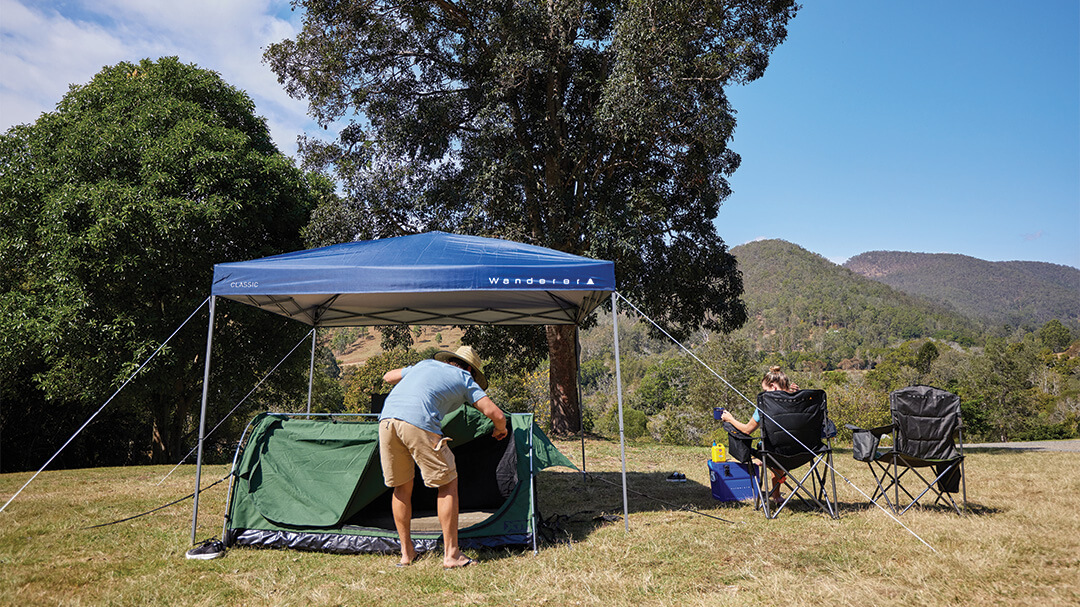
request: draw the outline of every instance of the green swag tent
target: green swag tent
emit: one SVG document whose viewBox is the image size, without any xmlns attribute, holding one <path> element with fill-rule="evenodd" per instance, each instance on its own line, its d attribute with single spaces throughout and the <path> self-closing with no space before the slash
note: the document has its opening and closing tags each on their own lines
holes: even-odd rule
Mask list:
<svg viewBox="0 0 1080 607">
<path fill-rule="evenodd" d="M 214 267 L 191 539 L 195 541 L 208 382 L 216 296 L 248 304 L 318 327 L 402 324 L 579 324 L 615 290 L 613 263 L 504 240 L 432 232 L 418 235 L 350 243 Z M 349 552 L 399 550 L 389 506 L 390 491 L 383 485 L 377 446 L 377 423 L 372 419 L 296 414 L 263 414 L 253 419 L 237 452 L 223 533 L 226 544 Z M 539 521 L 535 506 L 535 475 L 540 469 L 556 465 L 575 467 L 545 437 L 528 414 L 510 414 L 511 437 L 495 442 L 490 420 L 468 405 L 446 420 L 445 429 L 458 462 L 461 502 L 461 542 L 463 546 L 536 545 Z M 419 550 L 431 550 L 441 535 L 434 517 L 435 493 L 418 482 L 414 495 L 414 542 Z"/>
<path fill-rule="evenodd" d="M 400 549 L 390 507 L 390 492 L 383 484 L 377 444 L 378 424 L 374 421 L 311 420 L 262 413 L 250 425 L 250 435 L 238 461 L 224 535 L 226 544 L 339 552 L 393 552 Z M 533 478 L 536 472 L 550 466 L 576 467 L 549 442 L 528 414 L 509 415 L 510 438 L 499 442 L 491 438 L 492 423 L 472 407 L 461 407 L 446 420 L 445 434 L 450 437 L 459 469 L 461 546 L 472 548 L 536 544 L 537 516 Z M 435 549 L 441 536 L 436 513 L 436 491 L 423 486 L 418 477 L 414 492 L 413 543 L 419 552 Z"/>
</svg>

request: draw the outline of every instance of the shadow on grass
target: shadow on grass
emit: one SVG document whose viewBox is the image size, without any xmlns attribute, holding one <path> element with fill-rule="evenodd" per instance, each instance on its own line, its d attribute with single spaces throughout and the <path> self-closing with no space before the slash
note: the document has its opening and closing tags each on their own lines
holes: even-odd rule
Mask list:
<svg viewBox="0 0 1080 607">
<path fill-rule="evenodd" d="M 605 526 L 623 524 L 623 501 L 622 474 L 618 472 L 578 472 L 568 473 L 548 471 L 540 475 L 538 485 L 540 513 L 547 527 L 544 534 L 548 540 L 577 542 L 585 539 L 596 530 Z M 710 487 L 690 479 L 678 482 L 668 481 L 670 472 L 633 472 L 627 471 L 627 510 L 630 515 L 653 512 L 685 511 L 716 519 L 718 523 L 731 524 L 718 510 L 749 508 L 751 502 L 721 502 L 713 499 Z"/>
<path fill-rule="evenodd" d="M 880 509 L 878 505 L 868 501 L 848 502 L 840 501 L 838 507 L 842 518 L 844 512 L 855 513 Z M 960 506 L 966 515 L 977 516 L 985 516 L 999 514 L 1005 510 L 968 501 L 966 507 Z M 956 511 L 950 505 L 936 504 L 925 505 L 921 503 L 911 509 L 926 512 L 931 512 L 956 515 Z M 881 507 L 896 517 L 896 513 L 889 509 L 885 503 L 879 503 Z"/>
<path fill-rule="evenodd" d="M 623 525 L 622 476 L 621 472 L 562 472 L 546 471 L 539 476 L 537 487 L 541 528 L 539 549 L 543 550 L 557 544 L 583 542 L 603 527 Z M 627 471 L 627 507 L 631 518 L 636 514 L 683 511 L 715 519 L 718 525 L 736 524 L 728 519 L 728 512 L 755 509 L 752 501 L 721 502 L 713 499 L 710 486 L 688 479 L 684 482 L 668 482 L 669 472 L 633 472 Z M 877 510 L 878 506 L 868 501 L 840 501 L 837 506 L 841 521 L 845 515 Z M 780 514 L 823 514 L 813 502 L 793 498 Z M 480 558 L 490 560 L 517 556 L 532 549 L 519 547 L 481 550 Z M 965 515 L 982 516 L 998 514 L 1001 510 L 968 501 Z M 955 516 L 955 512 L 947 505 L 919 505 L 916 509 Z M 762 513 L 755 511 L 754 515 L 764 517 Z"/>
</svg>

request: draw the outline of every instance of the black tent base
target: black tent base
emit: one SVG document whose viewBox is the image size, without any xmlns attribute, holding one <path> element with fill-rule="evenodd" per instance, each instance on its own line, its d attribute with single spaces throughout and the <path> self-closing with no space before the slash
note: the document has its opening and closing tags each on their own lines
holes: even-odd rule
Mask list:
<svg viewBox="0 0 1080 607">
<path fill-rule="evenodd" d="M 259 548 L 289 549 L 347 554 L 376 553 L 383 554 L 400 553 L 400 543 L 396 536 L 331 533 L 324 533 L 238 529 L 229 531 L 226 543 L 229 547 L 244 546 Z M 502 536 L 491 536 L 479 538 L 459 538 L 459 544 L 464 549 L 473 549 L 511 547 L 531 547 L 533 540 L 532 534 L 510 534 Z M 440 550 L 441 534 L 434 537 L 413 537 L 414 548 L 419 553 Z"/>
</svg>

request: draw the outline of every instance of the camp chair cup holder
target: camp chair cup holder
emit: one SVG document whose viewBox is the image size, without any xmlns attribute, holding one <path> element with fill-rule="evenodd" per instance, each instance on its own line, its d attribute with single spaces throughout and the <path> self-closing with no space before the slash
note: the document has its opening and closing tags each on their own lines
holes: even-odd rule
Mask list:
<svg viewBox="0 0 1080 607">
<path fill-rule="evenodd" d="M 850 424 L 845 424 L 846 428 L 852 431 L 852 438 L 853 458 L 858 461 L 869 462 L 875 459 L 881 440 L 884 435 L 890 434 L 893 430 L 893 425 L 888 425 L 870 429 L 866 429 Z"/>
<path fill-rule="evenodd" d="M 727 458 L 741 463 L 747 464 L 751 464 L 756 450 L 753 445 L 754 439 L 750 436 L 738 430 L 731 424 L 727 422 L 723 422 L 722 426 L 728 434 Z"/>
</svg>

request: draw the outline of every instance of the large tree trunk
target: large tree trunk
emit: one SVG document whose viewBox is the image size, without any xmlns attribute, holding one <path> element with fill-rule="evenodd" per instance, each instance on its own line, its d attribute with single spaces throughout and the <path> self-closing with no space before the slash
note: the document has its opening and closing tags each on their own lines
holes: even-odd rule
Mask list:
<svg viewBox="0 0 1080 607">
<path fill-rule="evenodd" d="M 151 442 L 151 464 L 158 464 L 173 463 L 181 454 L 183 447 L 184 429 L 189 413 L 193 409 L 194 400 L 189 391 L 183 391 L 183 382 L 177 380 L 174 384 L 175 393 L 156 397 L 153 407 L 153 424 Z"/>
<path fill-rule="evenodd" d="M 549 379 L 550 385 L 552 429 L 553 436 L 567 437 L 578 433 L 581 427 L 581 412 L 577 389 L 578 371 L 578 363 L 575 343 L 576 327 L 572 325 L 547 325 L 546 330 L 550 361 Z"/>
<path fill-rule="evenodd" d="M 167 463 L 168 457 L 166 444 L 167 440 L 167 432 L 161 425 L 157 412 L 155 410 L 151 440 L 151 446 L 150 463 L 155 465 L 160 464 Z"/>
<path fill-rule="evenodd" d="M 172 416 L 172 411 L 167 399 L 159 395 L 153 399 L 152 407 L 153 423 L 151 441 L 150 463 L 156 465 L 168 463 L 172 458 L 171 444 L 173 423 Z"/>
</svg>

